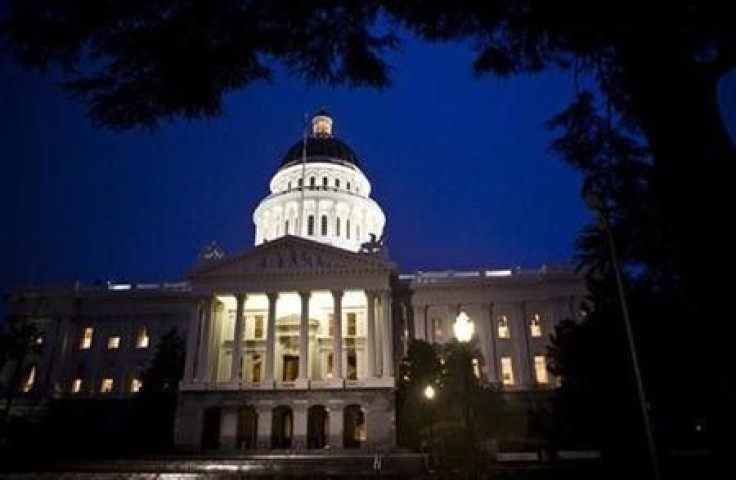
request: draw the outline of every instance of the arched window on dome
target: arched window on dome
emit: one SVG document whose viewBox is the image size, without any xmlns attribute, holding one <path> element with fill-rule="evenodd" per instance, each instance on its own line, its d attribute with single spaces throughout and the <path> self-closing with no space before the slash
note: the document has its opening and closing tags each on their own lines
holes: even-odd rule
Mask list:
<svg viewBox="0 0 736 480">
<path fill-rule="evenodd" d="M 298 180 L 298 186 L 300 189 L 303 185 L 303 180 L 304 179 L 300 178 Z"/>
<path fill-rule="evenodd" d="M 340 188 L 340 180 L 341 179 L 337 178 L 335 180 L 335 188 Z"/>
<path fill-rule="evenodd" d="M 348 182 L 346 184 L 346 188 L 349 192 L 351 189 L 351 184 L 352 183 Z"/>
<path fill-rule="evenodd" d="M 338 237 L 340 236 L 340 218 L 338 217 L 336 217 L 335 230 L 335 236 Z"/>
<path fill-rule="evenodd" d="M 322 215 L 321 220 L 321 235 L 323 236 L 327 236 L 328 226 L 328 220 L 326 215 Z"/>
<path fill-rule="evenodd" d="M 327 189 L 328 185 L 328 177 L 324 176 L 322 180 L 322 184 L 325 189 Z"/>
<path fill-rule="evenodd" d="M 346 237 L 349 241 L 350 237 L 350 219 L 346 219 Z"/>
<path fill-rule="evenodd" d="M 292 183 L 290 180 L 287 185 L 287 191 L 290 191 L 292 188 Z"/>
<path fill-rule="evenodd" d="M 308 232 L 307 232 L 309 236 L 313 236 L 314 234 L 314 215 L 309 215 L 308 218 Z"/>
<path fill-rule="evenodd" d="M 310 189 L 314 189 L 316 186 L 316 181 L 315 177 L 310 177 Z"/>
</svg>

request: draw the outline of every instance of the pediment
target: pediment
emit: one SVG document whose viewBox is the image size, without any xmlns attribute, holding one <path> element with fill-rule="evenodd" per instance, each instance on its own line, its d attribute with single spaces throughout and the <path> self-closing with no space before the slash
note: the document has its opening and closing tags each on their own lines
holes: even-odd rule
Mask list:
<svg viewBox="0 0 736 480">
<path fill-rule="evenodd" d="M 353 252 L 293 236 L 286 236 L 258 246 L 251 250 L 216 260 L 202 261 L 188 275 L 189 279 L 221 277 L 228 277 L 320 274 L 345 274 L 391 272 L 396 265 L 376 255 Z"/>
</svg>

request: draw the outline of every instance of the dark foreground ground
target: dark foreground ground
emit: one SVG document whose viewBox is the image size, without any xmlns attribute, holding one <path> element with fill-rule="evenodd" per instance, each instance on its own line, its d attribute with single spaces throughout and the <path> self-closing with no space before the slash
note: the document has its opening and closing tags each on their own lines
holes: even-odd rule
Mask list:
<svg viewBox="0 0 736 480">
<path fill-rule="evenodd" d="M 300 478 L 304 479 L 353 478 L 376 476 L 387 478 L 469 478 L 461 472 L 441 471 L 434 469 L 425 456 L 411 453 L 394 452 L 378 456 L 368 453 L 344 454 L 335 452 L 330 454 L 300 454 L 294 453 L 276 454 L 226 455 L 222 454 L 148 457 L 117 459 L 33 461 L 3 458 L 0 468 L 0 478 L 17 479 L 183 479 L 219 478 Z M 604 479 L 629 480 L 654 478 L 646 469 L 623 461 L 613 465 L 598 459 L 574 460 L 561 460 L 550 462 L 507 460 L 506 459 L 483 466 L 472 478 L 504 480 L 573 480 Z M 714 458 L 705 454 L 670 457 L 663 466 L 663 478 L 667 480 L 705 480 L 713 478 L 733 478 L 732 474 L 719 469 Z"/>
</svg>

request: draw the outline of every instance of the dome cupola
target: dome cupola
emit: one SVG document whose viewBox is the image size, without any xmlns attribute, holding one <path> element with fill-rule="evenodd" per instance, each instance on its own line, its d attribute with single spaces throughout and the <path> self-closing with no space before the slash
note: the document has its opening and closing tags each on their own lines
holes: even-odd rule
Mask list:
<svg viewBox="0 0 736 480">
<path fill-rule="evenodd" d="M 370 198 L 371 185 L 360 167 L 360 163 L 352 148 L 333 135 L 334 121 L 323 108 L 311 119 L 311 133 L 292 145 L 282 160 L 279 168 L 270 183 L 270 194 L 264 198 L 254 212 L 253 219 L 256 226 L 255 245 L 287 235 L 293 235 L 355 251 L 374 234 L 377 238 L 382 235 L 386 217 L 376 202 Z"/>
</svg>

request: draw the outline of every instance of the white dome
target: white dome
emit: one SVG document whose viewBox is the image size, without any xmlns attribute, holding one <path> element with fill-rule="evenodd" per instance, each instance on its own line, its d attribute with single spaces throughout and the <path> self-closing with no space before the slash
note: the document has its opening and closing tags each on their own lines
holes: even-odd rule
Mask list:
<svg viewBox="0 0 736 480">
<path fill-rule="evenodd" d="M 292 146 L 270 183 L 270 194 L 260 202 L 253 215 L 253 220 L 256 226 L 255 245 L 287 235 L 294 235 L 353 251 L 358 251 L 362 243 L 369 240 L 371 234 L 381 238 L 385 224 L 385 215 L 377 203 L 369 197 L 371 190 L 371 184 L 358 166 L 357 158 L 350 148 L 332 135 L 332 119 L 323 111 L 313 118 L 313 134 Z M 297 153 L 301 153 L 301 162 Z"/>
</svg>

